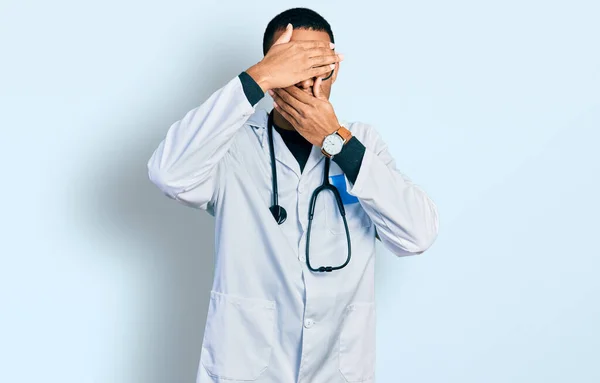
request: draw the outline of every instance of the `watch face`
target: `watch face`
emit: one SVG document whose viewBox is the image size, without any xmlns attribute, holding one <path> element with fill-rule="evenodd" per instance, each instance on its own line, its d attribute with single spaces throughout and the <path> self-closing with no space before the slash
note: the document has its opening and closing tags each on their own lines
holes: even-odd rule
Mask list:
<svg viewBox="0 0 600 383">
<path fill-rule="evenodd" d="M 326 136 L 323 143 L 323 148 L 327 153 L 331 155 L 335 155 L 341 152 L 343 145 L 343 141 L 341 137 L 335 133 L 332 134 L 327 136 Z"/>
</svg>

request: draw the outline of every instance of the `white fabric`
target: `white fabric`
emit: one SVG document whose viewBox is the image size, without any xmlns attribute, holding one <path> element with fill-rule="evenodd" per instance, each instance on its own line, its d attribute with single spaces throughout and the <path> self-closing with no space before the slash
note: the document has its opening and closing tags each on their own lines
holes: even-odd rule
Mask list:
<svg viewBox="0 0 600 383">
<path fill-rule="evenodd" d="M 423 190 L 398 171 L 386 145 L 372 126 L 358 122 L 350 123 L 340 120 L 366 147 L 362 165 L 354 185 L 345 176 L 347 192 L 360 200 L 345 206 L 352 243 L 352 258 L 346 268 L 328 273 L 312 273 L 306 265 L 305 251 L 309 201 L 313 191 L 322 183 L 324 155 L 314 146 L 303 172 L 277 131 L 273 130 L 279 190 L 279 204 L 287 209 L 288 218 L 281 226 L 276 223 L 270 212 L 272 189 L 267 126 L 267 110 L 255 110 L 246 97 L 237 76 L 172 125 L 148 162 L 149 177 L 166 195 L 186 205 L 205 210 L 216 219 L 216 250 L 214 278 L 196 383 L 223 382 L 302 383 L 375 382 L 375 328 L 376 318 L 374 281 L 375 241 L 376 230 L 384 246 L 397 256 L 420 254 L 434 242 L 438 231 L 438 215 L 436 206 Z M 318 197 L 310 237 L 310 259 L 313 266 L 342 264 L 347 256 L 345 233 L 332 193 L 322 192 Z M 343 174 L 339 166 L 332 160 L 329 176 Z"/>
</svg>

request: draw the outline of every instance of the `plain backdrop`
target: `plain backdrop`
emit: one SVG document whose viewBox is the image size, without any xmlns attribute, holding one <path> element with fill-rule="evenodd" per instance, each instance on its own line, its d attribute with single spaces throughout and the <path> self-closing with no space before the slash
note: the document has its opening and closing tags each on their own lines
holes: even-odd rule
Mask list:
<svg viewBox="0 0 600 383">
<path fill-rule="evenodd" d="M 262 36 L 267 23 L 278 13 L 293 6 L 307 6 L 322 14 L 333 26 L 337 51 L 346 55 L 330 99 L 339 117 L 371 123 L 382 134 L 402 171 L 428 192 L 440 210 L 440 235 L 432 248 L 420 256 L 397 258 L 377 243 L 377 374 L 379 383 L 591 383 L 600 381 L 600 253 L 598 239 L 600 208 L 600 132 L 600 4 L 592 0 L 550 1 L 516 0 L 494 1 L 276 1 L 2 0 L 0 10 L 1 239 L 0 244 L 0 382 L 10 383 L 194 383 L 212 280 L 214 229 L 212 216 L 169 200 L 148 180 L 146 162 L 172 124 L 227 82 L 262 58 Z M 271 108 L 268 95 L 258 107 Z"/>
</svg>

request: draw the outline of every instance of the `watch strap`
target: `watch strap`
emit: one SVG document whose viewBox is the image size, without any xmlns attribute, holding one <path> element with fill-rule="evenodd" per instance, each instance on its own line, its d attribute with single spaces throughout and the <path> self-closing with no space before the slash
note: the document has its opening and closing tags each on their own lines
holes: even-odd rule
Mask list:
<svg viewBox="0 0 600 383">
<path fill-rule="evenodd" d="M 347 129 L 343 126 L 339 126 L 341 127 L 334 133 L 336 133 L 344 140 L 344 144 L 345 144 L 349 141 L 352 136 L 352 133 Z"/>
<path fill-rule="evenodd" d="M 326 157 L 331 158 L 333 157 L 322 148 L 321 149 L 321 153 L 325 155 Z"/>
</svg>

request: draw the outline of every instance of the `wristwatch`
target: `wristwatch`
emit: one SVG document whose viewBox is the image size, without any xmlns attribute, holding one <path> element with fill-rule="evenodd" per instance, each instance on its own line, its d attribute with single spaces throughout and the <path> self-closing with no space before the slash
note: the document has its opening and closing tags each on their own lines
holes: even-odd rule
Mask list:
<svg viewBox="0 0 600 383">
<path fill-rule="evenodd" d="M 341 124 L 339 129 L 325 137 L 323 143 L 321 150 L 323 154 L 333 160 L 333 156 L 339 154 L 342 149 L 344 144 L 348 142 L 352 136 L 352 133 Z"/>
</svg>

